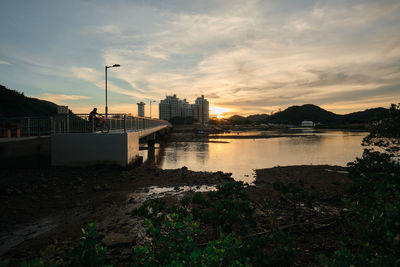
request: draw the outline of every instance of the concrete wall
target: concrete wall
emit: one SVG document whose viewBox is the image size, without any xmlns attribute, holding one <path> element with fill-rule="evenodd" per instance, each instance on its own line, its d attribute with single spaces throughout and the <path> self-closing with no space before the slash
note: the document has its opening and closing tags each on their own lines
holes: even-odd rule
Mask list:
<svg viewBox="0 0 400 267">
<path fill-rule="evenodd" d="M 51 155 L 52 165 L 57 166 L 79 166 L 104 163 L 115 164 L 122 166 L 126 166 L 136 159 L 139 149 L 139 133 L 135 132 L 129 132 L 127 133 L 121 132 L 119 133 L 110 133 L 106 134 L 100 133 L 96 133 L 56 134 L 51 136 Z"/>
<path fill-rule="evenodd" d="M 0 168 L 22 168 L 36 166 L 34 167 L 47 166 L 50 164 L 50 138 L 51 137 L 47 136 L 42 137 L 32 137 L 10 138 L 0 138 Z"/>
<path fill-rule="evenodd" d="M 137 156 L 138 156 L 139 150 L 139 134 L 136 132 L 128 132 L 127 135 L 127 156 L 128 164 L 129 164 L 135 161 Z"/>
</svg>

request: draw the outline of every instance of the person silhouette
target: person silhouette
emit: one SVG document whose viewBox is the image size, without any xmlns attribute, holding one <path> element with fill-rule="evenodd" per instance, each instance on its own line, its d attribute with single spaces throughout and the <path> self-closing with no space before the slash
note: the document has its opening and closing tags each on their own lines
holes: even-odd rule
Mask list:
<svg viewBox="0 0 400 267">
<path fill-rule="evenodd" d="M 97 108 L 94 108 L 89 114 L 89 122 L 91 123 L 93 122 L 97 123 L 97 115 L 101 115 L 97 113 Z"/>
</svg>

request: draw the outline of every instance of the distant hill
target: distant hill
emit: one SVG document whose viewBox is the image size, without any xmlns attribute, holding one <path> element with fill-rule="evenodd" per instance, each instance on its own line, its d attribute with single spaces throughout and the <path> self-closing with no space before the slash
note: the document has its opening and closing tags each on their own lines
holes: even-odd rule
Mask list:
<svg viewBox="0 0 400 267">
<path fill-rule="evenodd" d="M 24 96 L 24 94 L 14 90 L 11 90 L 0 84 L 0 117 L 4 117 L 11 118 L 9 117 L 40 116 L 49 116 L 57 114 L 57 105 L 51 102 L 34 98 Z"/>
<path fill-rule="evenodd" d="M 339 122 L 341 115 L 338 115 L 332 112 L 327 111 L 315 105 L 310 104 L 306 104 L 301 106 L 292 106 L 284 110 L 285 111 L 278 112 L 270 116 L 269 120 L 272 122 L 288 123 L 295 124 L 300 124 L 302 121 L 307 120 L 315 122 L 332 123 Z"/>
<path fill-rule="evenodd" d="M 362 123 L 369 122 L 374 119 L 379 119 L 385 117 L 388 111 L 388 109 L 384 108 L 371 108 L 373 109 L 368 109 L 364 111 L 357 112 L 351 113 L 344 115 L 343 119 L 343 123 Z"/>
<path fill-rule="evenodd" d="M 256 122 L 261 123 L 267 121 L 270 116 L 266 114 L 254 114 L 256 115 L 251 115 L 247 117 L 247 119 L 253 122 Z"/>
<path fill-rule="evenodd" d="M 245 117 L 238 115 L 234 115 L 230 117 L 229 120 L 232 121 L 245 121 L 249 120 Z"/>
<path fill-rule="evenodd" d="M 317 122 L 328 125 L 339 125 L 348 124 L 367 123 L 374 119 L 378 119 L 384 116 L 388 110 L 384 108 L 375 108 L 343 115 L 336 114 L 321 108 L 318 106 L 311 104 L 307 104 L 300 106 L 292 106 L 284 110 L 271 115 L 263 114 L 249 115 L 251 116 L 245 117 L 235 115 L 228 119 L 231 123 L 279 123 L 299 125 L 303 120 L 309 120 L 317 123 Z"/>
</svg>

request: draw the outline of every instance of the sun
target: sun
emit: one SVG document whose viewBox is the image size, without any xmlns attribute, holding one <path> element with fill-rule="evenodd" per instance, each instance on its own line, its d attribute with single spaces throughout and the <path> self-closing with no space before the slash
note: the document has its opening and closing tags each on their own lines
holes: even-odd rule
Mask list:
<svg viewBox="0 0 400 267">
<path fill-rule="evenodd" d="M 224 117 L 224 113 L 229 112 L 230 110 L 226 108 L 218 107 L 214 106 L 210 106 L 210 114 L 211 116 L 215 116 L 219 119 L 220 119 Z"/>
</svg>

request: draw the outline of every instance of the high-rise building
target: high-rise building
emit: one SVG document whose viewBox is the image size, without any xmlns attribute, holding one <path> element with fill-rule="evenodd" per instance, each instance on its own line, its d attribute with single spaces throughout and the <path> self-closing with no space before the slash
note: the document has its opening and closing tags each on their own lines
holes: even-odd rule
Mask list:
<svg viewBox="0 0 400 267">
<path fill-rule="evenodd" d="M 178 102 L 180 101 L 175 95 L 171 96 L 167 96 L 165 99 L 160 101 L 159 106 L 159 118 L 164 120 L 168 120 L 172 118 L 173 117 L 179 116 L 179 107 Z"/>
<path fill-rule="evenodd" d="M 193 117 L 199 121 L 197 122 L 203 123 L 207 123 L 209 120 L 209 103 L 204 97 L 204 95 L 200 96 L 202 97 L 198 97 L 195 101 L 195 104 L 192 105 L 193 114 L 194 116 Z"/>
<path fill-rule="evenodd" d="M 204 97 L 204 96 L 197 98 L 195 104 L 190 104 L 185 100 L 181 100 L 174 95 L 172 96 L 168 96 L 163 100 L 160 101 L 159 106 L 159 118 L 163 120 L 169 120 L 174 117 L 193 117 L 201 123 L 208 122 L 209 110 L 209 105 L 208 101 Z"/>
<path fill-rule="evenodd" d="M 191 105 L 192 104 L 189 104 L 186 100 L 185 98 L 182 102 L 182 117 L 193 117 L 193 111 Z"/>
<path fill-rule="evenodd" d="M 139 102 L 138 104 L 137 102 L 138 108 L 138 117 L 145 117 L 145 103 L 143 102 Z"/>
</svg>

